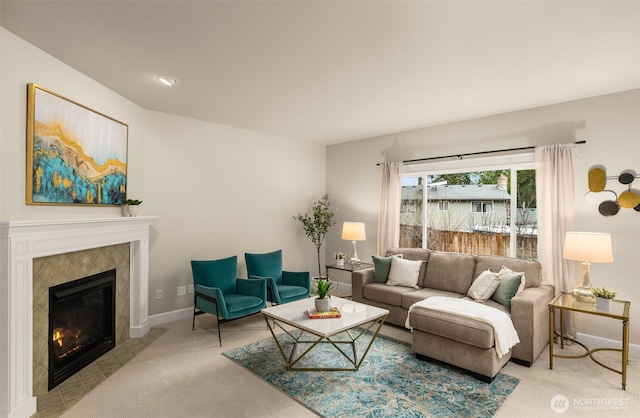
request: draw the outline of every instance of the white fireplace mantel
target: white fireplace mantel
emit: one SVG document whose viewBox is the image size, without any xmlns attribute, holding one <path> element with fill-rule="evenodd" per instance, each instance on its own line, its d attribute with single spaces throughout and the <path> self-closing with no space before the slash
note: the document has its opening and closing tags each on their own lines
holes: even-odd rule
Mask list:
<svg viewBox="0 0 640 418">
<path fill-rule="evenodd" d="M 36 412 L 36 399 L 33 395 L 33 305 L 33 259 L 53 255 L 90 249 L 125 243 L 130 243 L 130 337 L 141 337 L 149 331 L 148 310 L 149 234 L 149 226 L 159 217 L 151 216 L 138 217 L 37 221 L 0 221 L 0 418 L 28 417 Z"/>
</svg>

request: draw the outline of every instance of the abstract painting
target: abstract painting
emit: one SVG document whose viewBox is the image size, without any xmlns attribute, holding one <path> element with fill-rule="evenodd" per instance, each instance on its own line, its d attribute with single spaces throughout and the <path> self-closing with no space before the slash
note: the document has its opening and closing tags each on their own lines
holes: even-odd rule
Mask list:
<svg viewBox="0 0 640 418">
<path fill-rule="evenodd" d="M 27 142 L 27 173 L 26 204 L 65 205 L 123 205 L 126 199 L 127 167 L 128 125 L 34 84 L 28 84 Z"/>
</svg>

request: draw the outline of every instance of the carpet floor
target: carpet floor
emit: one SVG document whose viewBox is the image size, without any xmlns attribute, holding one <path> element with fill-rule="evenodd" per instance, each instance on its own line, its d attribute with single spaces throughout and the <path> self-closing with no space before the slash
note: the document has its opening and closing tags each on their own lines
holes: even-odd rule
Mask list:
<svg viewBox="0 0 640 418">
<path fill-rule="evenodd" d="M 104 417 L 166 418 L 185 417 L 195 418 L 216 417 L 317 417 L 318 415 L 248 370 L 225 357 L 222 353 L 271 337 L 264 320 L 258 315 L 224 324 L 222 328 L 223 346 L 219 346 L 215 320 L 211 315 L 200 315 L 196 321 L 196 330 L 192 331 L 190 318 L 162 325 L 167 331 L 145 349 L 79 400 L 62 416 L 71 418 Z M 501 373 L 518 378 L 520 382 L 495 415 L 496 418 L 526 418 L 565 417 L 588 418 L 615 417 L 636 418 L 640 409 L 640 361 L 635 357 L 629 361 L 627 391 L 620 389 L 620 375 L 600 367 L 588 358 L 576 360 L 556 359 L 553 371 L 548 367 L 548 349 L 544 350 L 530 369 L 509 361 Z M 385 325 L 381 331 L 383 335 L 407 342 L 411 341 L 411 333 L 403 328 Z M 552 402 L 560 395 L 569 401 L 566 412 L 557 413 L 551 408 Z M 619 368 L 619 356 L 602 352 L 603 357 Z"/>
<path fill-rule="evenodd" d="M 480 381 L 459 370 L 441 363 L 422 361 L 415 358 L 408 344 L 379 335 L 375 340 L 367 356 L 357 371 L 288 371 L 281 354 L 273 339 L 269 338 L 222 353 L 279 389 L 308 408 L 324 417 L 493 417 L 518 384 L 519 379 L 500 373 L 490 385 Z M 299 366 L 348 367 L 342 355 L 331 344 L 322 344 L 314 347 L 301 361 L 307 361 Z M 279 341 L 288 357 L 293 347 L 289 335 L 279 334 Z M 358 352 L 363 353 L 370 339 L 371 334 L 366 334 L 357 340 Z M 307 344 L 297 348 L 300 352 L 305 352 Z"/>
</svg>

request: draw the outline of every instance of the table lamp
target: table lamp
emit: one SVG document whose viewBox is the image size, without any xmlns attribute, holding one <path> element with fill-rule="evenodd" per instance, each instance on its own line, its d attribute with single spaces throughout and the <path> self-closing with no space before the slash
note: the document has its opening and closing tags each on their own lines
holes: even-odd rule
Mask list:
<svg viewBox="0 0 640 418">
<path fill-rule="evenodd" d="M 591 294 L 592 286 L 590 280 L 590 270 L 591 262 L 613 262 L 611 238 L 610 234 L 606 233 L 582 232 L 575 232 L 571 231 L 566 233 L 563 252 L 563 258 L 571 260 L 583 261 L 583 281 L 581 286 L 572 291 L 574 298 L 580 302 L 595 303 L 595 297 Z"/>
<path fill-rule="evenodd" d="M 342 232 L 342 240 L 351 240 L 353 247 L 353 253 L 351 257 L 347 262 L 353 266 L 361 265 L 361 261 L 358 257 L 356 247 L 356 241 L 362 241 L 366 240 L 365 224 L 362 222 L 344 222 Z"/>
</svg>

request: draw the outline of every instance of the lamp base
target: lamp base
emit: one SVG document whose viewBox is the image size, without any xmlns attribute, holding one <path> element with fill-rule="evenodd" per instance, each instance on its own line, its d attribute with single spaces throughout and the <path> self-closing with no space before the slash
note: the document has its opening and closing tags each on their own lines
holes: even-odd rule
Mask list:
<svg viewBox="0 0 640 418">
<path fill-rule="evenodd" d="M 581 286 L 573 290 L 572 294 L 577 301 L 585 303 L 591 303 L 595 304 L 596 300 L 592 293 L 592 286 L 590 280 L 590 263 L 586 261 L 582 263 L 583 267 L 583 282 Z"/>
<path fill-rule="evenodd" d="M 591 291 L 591 288 L 580 287 L 573 290 L 572 293 L 573 296 L 577 301 L 585 303 L 591 303 L 595 304 L 596 300 Z"/>
<path fill-rule="evenodd" d="M 355 257 L 351 257 L 348 261 L 348 265 L 349 264 L 354 267 L 360 266 L 362 262 L 361 261 L 359 258 Z"/>
<path fill-rule="evenodd" d="M 353 253 L 348 262 L 352 267 L 355 267 L 360 266 L 361 262 L 362 261 L 358 258 L 356 246 L 356 241 L 354 240 L 352 241 L 353 249 Z"/>
</svg>

